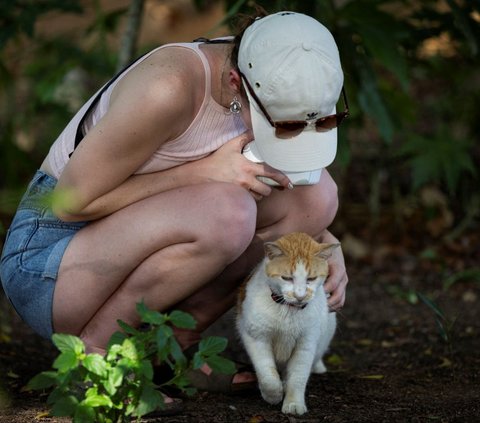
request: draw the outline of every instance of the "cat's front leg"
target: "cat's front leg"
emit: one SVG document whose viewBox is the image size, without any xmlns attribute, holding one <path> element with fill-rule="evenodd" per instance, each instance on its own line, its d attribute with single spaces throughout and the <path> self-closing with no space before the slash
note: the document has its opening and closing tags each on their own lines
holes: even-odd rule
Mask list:
<svg viewBox="0 0 480 423">
<path fill-rule="evenodd" d="M 283 399 L 283 385 L 278 372 L 275 361 L 271 344 L 260 339 L 257 339 L 246 333 L 242 333 L 242 339 L 245 347 L 255 369 L 261 393 L 264 400 L 271 404 L 277 404 Z"/>
<path fill-rule="evenodd" d="M 302 415 L 307 412 L 307 407 L 305 401 L 305 392 L 315 354 L 315 345 L 300 343 L 295 350 L 287 365 L 285 383 L 285 395 L 282 407 L 282 412 L 286 414 Z"/>
</svg>

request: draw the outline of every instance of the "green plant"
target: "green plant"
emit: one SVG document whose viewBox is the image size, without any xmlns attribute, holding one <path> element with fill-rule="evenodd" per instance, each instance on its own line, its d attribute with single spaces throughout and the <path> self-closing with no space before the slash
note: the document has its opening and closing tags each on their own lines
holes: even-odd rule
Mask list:
<svg viewBox="0 0 480 423">
<path fill-rule="evenodd" d="M 435 136 L 425 137 L 418 135 L 412 135 L 405 143 L 398 153 L 410 157 L 409 162 L 412 170 L 413 190 L 417 189 L 425 184 L 437 181 L 443 182 L 446 186 L 449 193 L 453 194 L 458 190 L 460 181 L 466 177 L 471 177 L 475 178 L 477 174 L 475 165 L 470 153 L 473 142 L 467 139 L 462 139 L 458 140 L 454 138 L 448 128 L 441 126 Z"/>
<path fill-rule="evenodd" d="M 427 296 L 421 293 L 417 292 L 418 297 L 434 314 L 436 324 L 441 338 L 447 344 L 449 352 L 450 357 L 453 357 L 454 329 L 457 319 L 455 318 L 450 318 L 440 307 L 436 302 Z"/>
<path fill-rule="evenodd" d="M 464 281 L 468 281 L 480 283 L 480 268 L 471 268 L 461 271 L 457 272 L 447 277 L 443 280 L 443 290 L 447 290 L 453 285 L 458 282 Z"/>
<path fill-rule="evenodd" d="M 210 337 L 202 340 L 197 351 L 190 362 L 185 356 L 174 336 L 172 326 L 191 329 L 196 323 L 192 316 L 180 311 L 174 311 L 169 314 L 164 314 L 148 309 L 143 302 L 136 306 L 146 329 L 136 329 L 119 320 L 123 332 L 116 332 L 110 339 L 105 357 L 95 353 L 85 354 L 85 344 L 77 337 L 64 334 L 53 334 L 53 342 L 60 351 L 52 366 L 54 370 L 42 372 L 29 381 L 28 388 L 36 390 L 41 390 L 54 387 L 47 400 L 51 408 L 51 415 L 72 417 L 74 423 L 109 423 L 126 422 L 144 415 L 164 405 L 163 396 L 157 388 L 167 385 L 177 387 L 189 394 L 194 393 L 185 374 L 188 368 L 197 369 L 207 362 L 215 372 L 234 373 L 234 366 L 232 362 L 218 355 L 225 349 L 228 340 L 218 337 Z M 158 387 L 153 382 L 153 359 L 158 364 L 166 364 L 173 370 L 173 378 Z"/>
</svg>

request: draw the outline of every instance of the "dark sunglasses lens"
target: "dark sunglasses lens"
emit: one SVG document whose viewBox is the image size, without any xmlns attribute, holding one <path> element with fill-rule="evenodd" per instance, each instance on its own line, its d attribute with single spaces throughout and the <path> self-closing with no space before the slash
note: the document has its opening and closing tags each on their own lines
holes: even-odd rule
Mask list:
<svg viewBox="0 0 480 423">
<path fill-rule="evenodd" d="M 316 128 L 317 132 L 320 132 L 324 130 L 330 130 L 338 126 L 337 119 L 337 115 L 332 115 L 324 118 L 319 119 L 316 123 Z"/>
<path fill-rule="evenodd" d="M 278 138 L 283 139 L 287 139 L 292 138 L 298 136 L 302 132 L 306 125 L 306 122 L 278 122 L 275 127 L 275 133 Z"/>
</svg>

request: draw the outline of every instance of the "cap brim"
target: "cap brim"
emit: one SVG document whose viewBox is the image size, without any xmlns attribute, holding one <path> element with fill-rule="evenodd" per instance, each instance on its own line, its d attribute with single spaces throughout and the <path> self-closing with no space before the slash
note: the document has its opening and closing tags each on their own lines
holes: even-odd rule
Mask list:
<svg viewBox="0 0 480 423">
<path fill-rule="evenodd" d="M 250 104 L 251 123 L 257 149 L 262 159 L 268 164 L 276 169 L 287 172 L 300 172 L 318 170 L 326 167 L 332 163 L 335 157 L 337 148 L 337 128 L 323 132 L 316 132 L 314 128 L 307 128 L 298 135 L 289 139 L 281 139 L 275 136 L 275 129 L 270 124 L 246 88 L 247 94 Z M 335 108 L 331 113 L 335 113 Z"/>
</svg>

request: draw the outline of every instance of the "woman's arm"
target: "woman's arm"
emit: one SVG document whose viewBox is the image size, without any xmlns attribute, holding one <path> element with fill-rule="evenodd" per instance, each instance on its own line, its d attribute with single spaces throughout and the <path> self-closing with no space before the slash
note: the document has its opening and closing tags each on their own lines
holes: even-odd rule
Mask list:
<svg viewBox="0 0 480 423">
<path fill-rule="evenodd" d="M 256 199 L 269 195 L 272 188 L 258 180 L 256 176 L 264 176 L 274 179 L 283 187 L 288 187 L 290 181 L 284 174 L 264 164 L 256 164 L 244 158 L 241 153 L 243 146 L 253 139 L 250 133 L 240 135 L 204 159 L 159 172 L 135 175 L 135 171 L 166 141 L 178 137 L 192 122 L 204 97 L 204 74 L 192 72 L 192 53 L 181 49 L 164 57 L 150 58 L 140 64 L 120 81 L 112 94 L 108 112 L 88 133 L 75 151 L 59 179 L 56 190 L 60 194 L 57 198 L 68 200 L 53 205 L 53 211 L 61 219 L 67 221 L 93 220 L 103 217 L 135 202 L 165 191 L 187 185 L 216 181 L 234 183 L 250 191 Z M 200 60 L 195 56 L 193 60 Z"/>
<path fill-rule="evenodd" d="M 199 105 L 195 102 L 196 95 L 203 98 L 202 82 L 203 74 L 197 78 L 192 70 L 192 53 L 180 48 L 172 52 L 159 54 L 145 60 L 123 78 L 115 88 L 112 94 L 108 111 L 103 117 L 87 134 L 75 151 L 58 180 L 56 192 L 67 193 L 59 198 L 68 198 L 69 202 L 61 201 L 53 206 L 54 213 L 64 220 L 90 220 L 103 216 L 152 194 L 152 175 L 144 175 L 132 176 L 139 167 L 149 159 L 152 155 L 165 141 L 175 138 L 187 128 L 195 115 Z M 156 183 L 157 190 L 171 189 L 172 185 L 160 186 Z"/>
</svg>

